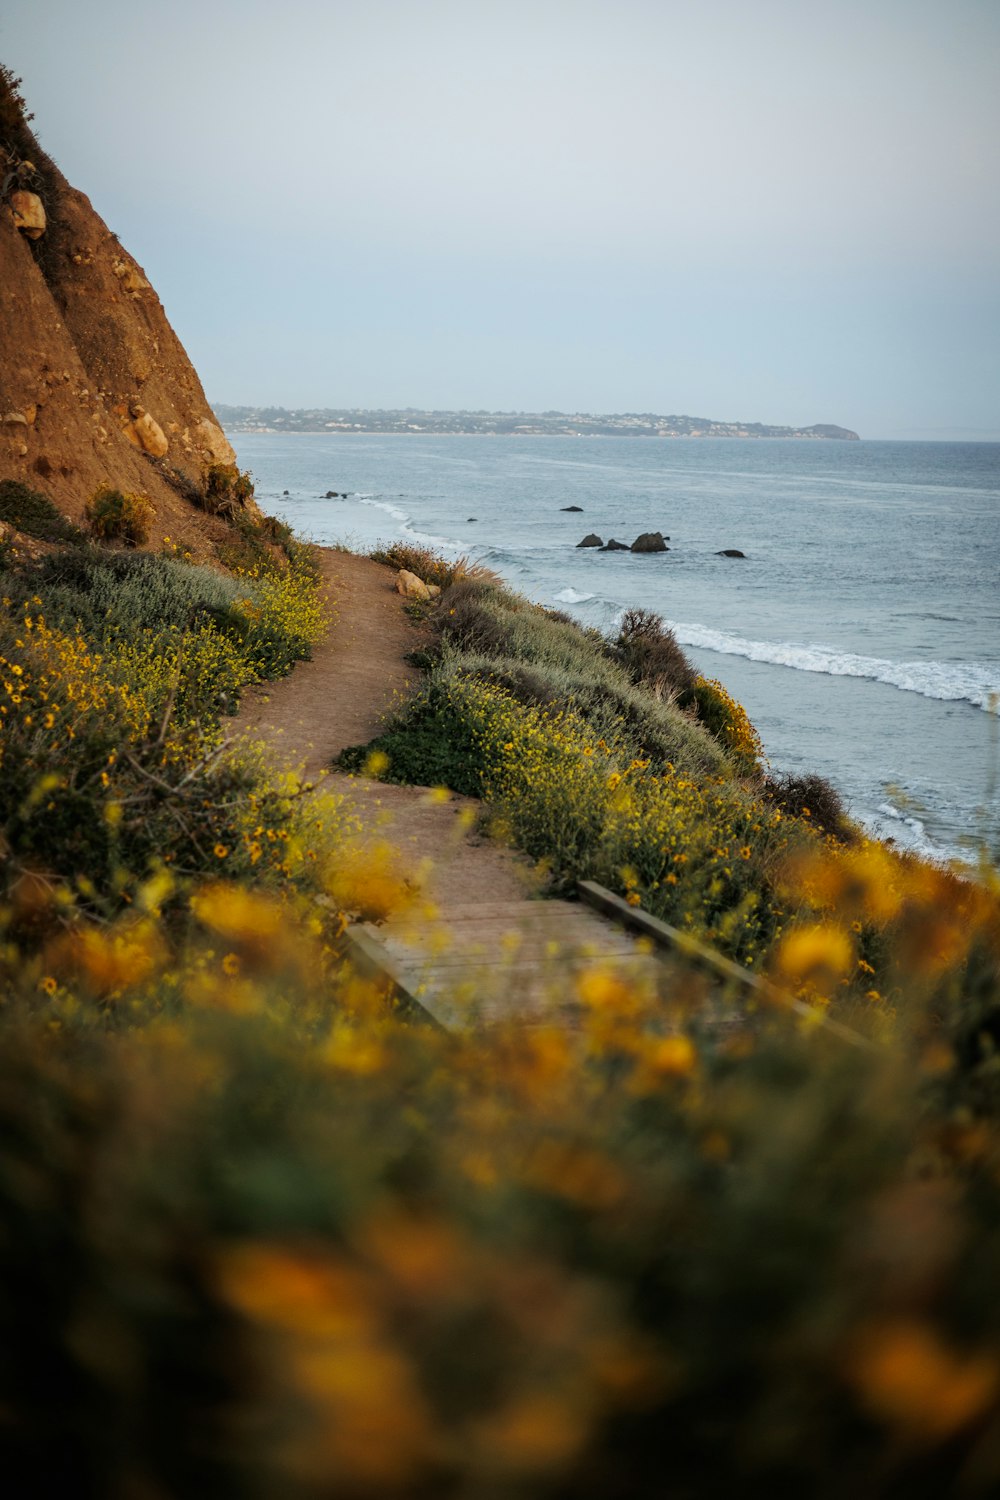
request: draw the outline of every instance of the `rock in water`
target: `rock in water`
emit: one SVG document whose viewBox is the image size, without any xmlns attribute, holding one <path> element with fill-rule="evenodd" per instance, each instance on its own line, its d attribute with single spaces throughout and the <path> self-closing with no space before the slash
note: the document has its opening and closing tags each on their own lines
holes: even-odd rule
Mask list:
<svg viewBox="0 0 1000 1500">
<path fill-rule="evenodd" d="M 630 551 L 629 545 L 612 538 L 600 550 L 605 552 L 616 551 Z"/>
<path fill-rule="evenodd" d="M 745 559 L 745 553 L 737 549 L 722 549 L 716 553 L 716 555 L 733 558 Z"/>
<path fill-rule="evenodd" d="M 561 507 L 561 510 L 565 512 L 582 513 L 583 507 L 576 505 L 570 505 L 568 506 Z"/>
<path fill-rule="evenodd" d="M 634 553 L 645 553 L 664 552 L 669 550 L 661 531 L 642 533 L 632 544 L 630 550 Z"/>
<path fill-rule="evenodd" d="M 590 533 L 582 541 L 577 544 L 577 548 L 602 547 L 603 543 L 601 537 L 594 533 Z"/>
</svg>

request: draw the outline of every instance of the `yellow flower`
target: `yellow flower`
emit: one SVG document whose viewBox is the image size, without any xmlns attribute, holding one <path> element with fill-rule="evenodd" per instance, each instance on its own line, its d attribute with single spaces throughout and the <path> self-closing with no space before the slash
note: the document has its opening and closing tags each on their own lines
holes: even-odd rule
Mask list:
<svg viewBox="0 0 1000 1500">
<path fill-rule="evenodd" d="M 580 1000 L 586 1005 L 596 1010 L 626 1009 L 630 1005 L 633 998 L 631 989 L 620 977 L 606 969 L 595 968 L 586 971 L 579 975 L 576 985 Z"/>
<path fill-rule="evenodd" d="M 365 920 L 382 920 L 391 913 L 407 906 L 413 898 L 413 891 L 401 866 L 398 851 L 385 842 L 372 845 L 350 844 L 342 846 L 327 872 L 327 891 L 341 910 L 357 913 Z"/>
<path fill-rule="evenodd" d="M 786 979 L 801 981 L 813 981 L 839 977 L 850 972 L 854 964 L 852 940 L 841 927 L 831 924 L 801 924 L 788 932 L 779 945 L 776 958 L 778 969 Z"/>
<path fill-rule="evenodd" d="M 215 844 L 213 851 L 217 858 L 223 859 L 228 855 L 229 851 L 228 847 L 220 842 Z"/>
<path fill-rule="evenodd" d="M 373 779 L 377 779 L 387 771 L 390 763 L 388 755 L 383 750 L 375 749 L 370 752 L 363 767 L 363 774 Z"/>
<path fill-rule="evenodd" d="M 57 972 L 63 971 L 67 979 L 80 979 L 97 995 L 106 996 L 137 985 L 150 977 L 164 957 L 162 940 L 154 923 L 144 920 L 104 931 L 91 927 L 79 929 L 54 943 L 49 956 Z"/>
<path fill-rule="evenodd" d="M 686 1036 L 678 1035 L 661 1039 L 652 1049 L 646 1059 L 650 1067 L 661 1076 L 687 1077 L 697 1065 L 697 1052 L 692 1042 Z"/>
<path fill-rule="evenodd" d="M 278 935 L 283 923 L 283 911 L 278 903 L 236 885 L 217 882 L 202 887 L 191 899 L 191 909 L 199 921 L 230 942 L 255 947 L 266 944 Z"/>
<path fill-rule="evenodd" d="M 864 1405 L 875 1415 L 918 1446 L 945 1440 L 981 1416 L 994 1400 L 1000 1381 L 1000 1369 L 994 1356 L 983 1353 L 965 1354 L 946 1344 L 932 1327 L 918 1321 L 900 1320 L 867 1331 L 857 1341 L 848 1365 L 848 1374 Z"/>
</svg>

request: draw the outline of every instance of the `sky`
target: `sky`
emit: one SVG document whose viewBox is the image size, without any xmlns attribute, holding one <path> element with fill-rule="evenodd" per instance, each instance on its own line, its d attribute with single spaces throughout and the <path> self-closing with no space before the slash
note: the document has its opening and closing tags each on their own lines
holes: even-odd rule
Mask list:
<svg viewBox="0 0 1000 1500">
<path fill-rule="evenodd" d="M 146 270 L 213 401 L 250 405 L 676 413 L 783 424 L 839 423 L 872 438 L 1000 439 L 1000 0 L 281 0 L 2 0 L 0 58 L 21 77 L 40 141 Z"/>
</svg>

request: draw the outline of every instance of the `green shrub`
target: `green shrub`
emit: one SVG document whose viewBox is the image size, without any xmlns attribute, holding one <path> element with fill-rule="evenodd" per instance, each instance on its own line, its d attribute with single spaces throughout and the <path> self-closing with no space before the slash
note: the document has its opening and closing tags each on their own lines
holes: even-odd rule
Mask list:
<svg viewBox="0 0 1000 1500">
<path fill-rule="evenodd" d="M 28 580 L 8 574 L 10 613 L 0 614 L 0 818 L 6 862 L 0 860 L 0 889 L 28 870 L 43 871 L 69 898 L 106 913 L 159 861 L 185 879 L 225 861 L 227 873 L 254 872 L 258 880 L 288 864 L 289 805 L 267 814 L 268 780 L 263 767 L 221 752 L 220 716 L 236 707 L 242 687 L 308 653 L 323 616 L 312 579 L 290 568 L 281 576 L 238 580 L 155 556 L 113 555 L 82 549 L 44 559 Z M 265 823 L 272 824 L 268 845 L 260 837 Z"/>
<path fill-rule="evenodd" d="M 665 626 L 661 617 L 650 611 L 636 608 L 627 610 L 623 616 L 616 643 L 623 663 L 634 681 L 647 687 L 657 696 L 680 697 L 694 688 L 696 673 L 677 641 L 672 630 Z"/>
<path fill-rule="evenodd" d="M 274 553 L 274 545 L 282 545 L 273 534 L 266 518 L 260 524 L 244 511 L 237 511 L 228 518 L 230 525 L 228 535 L 216 545 L 216 553 L 222 565 L 234 573 L 246 574 L 280 571 L 284 561 Z M 282 523 L 274 523 L 277 528 Z"/>
<path fill-rule="evenodd" d="M 380 545 L 371 550 L 368 554 L 373 560 L 399 570 L 404 569 L 413 573 L 427 584 L 435 584 L 443 589 L 477 571 L 472 568 L 465 557 L 448 560 L 427 548 L 414 544 L 395 542 L 387 545 Z"/>
<path fill-rule="evenodd" d="M 336 765 L 344 771 L 360 772 L 370 767 L 373 751 L 381 767 L 380 778 L 393 783 L 421 786 L 446 786 L 463 795 L 482 797 L 485 763 L 479 751 L 475 723 L 466 715 L 456 713 L 454 699 L 446 683 L 432 681 L 405 711 L 403 718 L 369 745 L 349 747 L 337 758 Z"/>
<path fill-rule="evenodd" d="M 143 553 L 110 553 L 90 548 L 68 553 L 55 554 L 42 561 L 37 574 L 37 586 L 44 596 L 49 620 L 71 627 L 78 621 L 91 638 L 103 640 L 110 635 L 160 628 L 188 626 L 203 612 L 225 617 L 248 592 L 248 584 L 208 566 L 184 564 L 176 560 Z"/>
<path fill-rule="evenodd" d="M 436 622 L 441 637 L 461 651 L 496 656 L 513 655 L 514 633 L 514 615 L 523 607 L 521 601 L 486 582 L 475 580 L 462 580 L 448 587 L 441 596 Z"/>
<path fill-rule="evenodd" d="M 201 503 L 207 512 L 231 519 L 245 509 L 254 494 L 254 484 L 249 472 L 241 472 L 235 464 L 213 463 L 206 470 L 204 492 Z"/>
<path fill-rule="evenodd" d="M 36 582 L 43 592 L 50 622 L 70 631 L 79 626 L 90 640 L 106 644 L 135 640 L 137 634 L 152 633 L 167 650 L 169 634 L 211 626 L 238 648 L 243 682 L 283 675 L 295 661 L 308 657 L 321 625 L 314 575 L 308 566 L 290 565 L 232 577 L 216 569 L 149 554 L 115 554 L 87 549 L 51 556 L 42 563 Z M 221 700 L 233 707 L 236 701 L 228 685 Z"/>
<path fill-rule="evenodd" d="M 68 543 L 77 543 L 83 541 L 83 533 L 61 513 L 47 497 L 15 480 L 5 480 L 0 483 L 0 520 L 26 535 L 41 540 Z"/>
<path fill-rule="evenodd" d="M 856 836 L 856 831 L 848 817 L 841 795 L 829 781 L 816 774 L 798 776 L 789 774 L 782 777 L 767 776 L 764 781 L 763 792 L 767 799 L 792 817 L 809 820 L 812 826 L 845 842 L 851 842 Z"/>
<path fill-rule="evenodd" d="M 699 773 L 726 776 L 733 768 L 727 749 L 666 698 L 633 679 L 620 658 L 599 633 L 532 604 L 492 581 L 468 578 L 444 591 L 434 622 L 453 664 L 488 681 L 504 682 L 520 700 L 575 710 L 585 718 L 595 735 L 627 741 L 634 756 L 651 756 L 659 766 L 671 763 Z"/>
<path fill-rule="evenodd" d="M 690 699 L 700 721 L 724 748 L 743 776 L 758 780 L 762 774 L 763 750 L 759 735 L 742 706 L 733 698 L 719 681 L 698 676 L 690 693 Z"/>
<path fill-rule="evenodd" d="M 149 529 L 155 513 L 149 499 L 140 493 L 122 491 L 106 485 L 100 487 L 86 504 L 85 512 L 93 534 L 101 540 L 119 541 L 128 546 L 140 546 L 148 539 Z"/>
</svg>

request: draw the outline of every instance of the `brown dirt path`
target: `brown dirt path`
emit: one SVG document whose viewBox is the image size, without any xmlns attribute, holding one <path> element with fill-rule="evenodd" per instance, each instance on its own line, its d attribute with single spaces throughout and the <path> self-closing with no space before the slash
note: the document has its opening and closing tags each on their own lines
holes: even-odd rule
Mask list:
<svg viewBox="0 0 1000 1500">
<path fill-rule="evenodd" d="M 379 733 L 387 713 L 416 687 L 420 674 L 404 660 L 427 637 L 404 612 L 392 570 L 365 557 L 319 547 L 322 584 L 330 615 L 330 628 L 309 661 L 299 663 L 289 676 L 247 693 L 232 728 L 232 739 L 246 735 L 264 742 L 278 764 L 303 771 L 304 776 L 345 797 L 370 836 L 396 845 L 411 868 L 424 867 L 427 893 L 443 910 L 454 903 L 522 899 L 533 882 L 528 863 L 475 831 L 475 802 L 454 795 L 442 803 L 422 789 L 389 785 L 327 772 L 333 757 L 350 745 L 365 743 Z"/>
<path fill-rule="evenodd" d="M 395 702 L 412 691 L 420 675 L 403 658 L 421 643 L 421 634 L 403 611 L 401 598 L 394 590 L 394 572 L 368 558 L 318 547 L 323 594 L 329 612 L 330 628 L 309 661 L 299 663 L 288 677 L 247 692 L 234 725 L 234 735 L 247 733 L 266 742 L 277 758 L 293 766 L 301 766 L 310 781 L 327 769 L 335 756 L 350 745 L 365 743 L 376 735 Z"/>
</svg>

